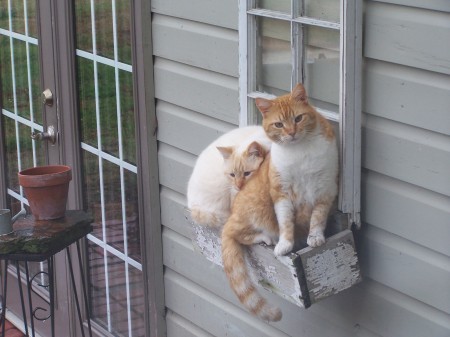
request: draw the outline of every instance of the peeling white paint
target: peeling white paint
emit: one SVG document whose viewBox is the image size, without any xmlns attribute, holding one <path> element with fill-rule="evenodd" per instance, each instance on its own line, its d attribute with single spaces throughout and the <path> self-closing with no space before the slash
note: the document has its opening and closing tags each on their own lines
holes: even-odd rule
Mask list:
<svg viewBox="0 0 450 337">
<path fill-rule="evenodd" d="M 305 272 L 307 277 L 310 294 L 317 300 L 324 298 L 332 294 L 348 288 L 360 281 L 360 276 L 357 256 L 353 246 L 347 243 L 339 242 L 336 247 L 324 251 L 319 254 L 308 257 L 305 268 Z"/>
</svg>

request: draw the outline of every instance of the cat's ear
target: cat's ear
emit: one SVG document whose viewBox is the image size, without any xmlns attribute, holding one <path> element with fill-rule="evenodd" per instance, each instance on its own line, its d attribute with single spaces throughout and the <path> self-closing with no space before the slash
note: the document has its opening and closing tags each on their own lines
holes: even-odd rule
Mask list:
<svg viewBox="0 0 450 337">
<path fill-rule="evenodd" d="M 266 113 L 267 113 L 272 106 L 272 101 L 264 98 L 260 98 L 260 97 L 255 99 L 255 103 L 258 108 L 264 117 Z"/>
<path fill-rule="evenodd" d="M 307 97 L 306 91 L 303 85 L 299 83 L 298 83 L 291 93 L 291 99 L 292 99 L 297 102 L 301 102 L 306 103 L 308 102 Z"/>
<path fill-rule="evenodd" d="M 234 148 L 232 147 L 222 147 L 218 146 L 217 148 L 218 150 L 222 155 L 224 159 L 228 159 L 232 155 Z"/>
<path fill-rule="evenodd" d="M 258 157 L 262 157 L 265 155 L 265 151 L 264 149 L 258 142 L 254 141 L 248 146 L 247 151 L 248 155 L 251 156 Z"/>
</svg>

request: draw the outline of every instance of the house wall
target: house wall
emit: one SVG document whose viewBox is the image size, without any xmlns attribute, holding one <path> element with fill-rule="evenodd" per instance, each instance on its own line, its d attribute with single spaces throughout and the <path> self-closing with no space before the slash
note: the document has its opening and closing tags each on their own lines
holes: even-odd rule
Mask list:
<svg viewBox="0 0 450 337">
<path fill-rule="evenodd" d="M 269 300 L 281 306 L 284 316 L 281 322 L 269 325 L 253 317 L 240 307 L 222 271 L 193 250 L 188 226 L 184 217 L 186 185 L 197 156 L 209 142 L 238 124 L 238 13 L 237 0 L 152 0 L 153 20 L 152 24 L 157 107 L 163 238 L 168 336 L 308 336 L 387 336 L 450 336 L 450 328 L 450 110 L 450 3 L 445 0 L 415 1 L 398 0 L 366 1 L 364 21 L 363 136 L 362 161 L 362 211 L 363 227 L 357 238 L 361 264 L 365 278 L 362 284 L 314 305 L 307 310 L 299 308 L 270 293 L 263 292 Z"/>
</svg>

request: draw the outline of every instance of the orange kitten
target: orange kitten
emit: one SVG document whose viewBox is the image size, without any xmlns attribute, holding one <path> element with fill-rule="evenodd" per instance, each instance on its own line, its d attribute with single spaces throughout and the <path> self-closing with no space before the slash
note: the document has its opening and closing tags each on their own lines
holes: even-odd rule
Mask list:
<svg viewBox="0 0 450 337">
<path fill-rule="evenodd" d="M 307 241 L 310 246 L 319 246 L 325 242 L 324 231 L 329 210 L 337 194 L 338 159 L 336 142 L 331 125 L 308 103 L 303 85 L 297 85 L 291 94 L 279 97 L 273 100 L 259 98 L 255 101 L 263 116 L 263 126 L 269 138 L 273 141 L 270 154 L 266 156 L 259 169 L 236 196 L 232 208 L 231 214 L 222 231 L 222 256 L 224 268 L 231 287 L 243 305 L 252 313 L 265 320 L 272 321 L 280 321 L 282 314 L 278 308 L 267 303 L 257 291 L 249 276 L 242 246 L 263 242 L 273 244 L 280 238 L 274 250 L 275 255 L 282 255 L 291 251 L 294 244 L 294 223 L 298 224 L 298 232 L 306 232 L 309 226 L 309 233 Z"/>
</svg>

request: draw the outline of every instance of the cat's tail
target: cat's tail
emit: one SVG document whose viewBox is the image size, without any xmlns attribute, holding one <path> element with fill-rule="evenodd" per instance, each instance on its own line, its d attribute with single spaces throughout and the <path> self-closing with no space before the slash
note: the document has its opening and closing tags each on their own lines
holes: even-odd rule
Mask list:
<svg viewBox="0 0 450 337">
<path fill-rule="evenodd" d="M 227 235 L 227 231 L 224 230 L 222 234 L 222 257 L 224 269 L 232 289 L 239 299 L 242 304 L 246 307 L 248 311 L 266 321 L 277 321 L 281 320 L 282 316 L 281 310 L 277 307 L 269 304 L 259 293 L 252 282 L 247 267 L 245 259 L 243 246 L 231 236 Z"/>
</svg>

